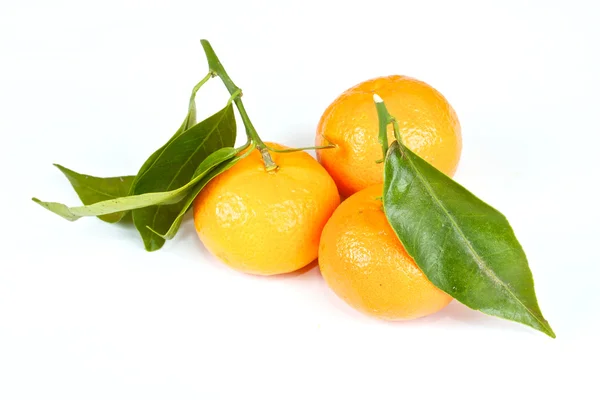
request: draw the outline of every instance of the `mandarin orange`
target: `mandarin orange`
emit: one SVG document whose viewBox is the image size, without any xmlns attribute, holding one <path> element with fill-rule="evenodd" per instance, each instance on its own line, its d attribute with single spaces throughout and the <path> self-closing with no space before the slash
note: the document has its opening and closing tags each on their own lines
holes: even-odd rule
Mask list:
<svg viewBox="0 0 600 400">
<path fill-rule="evenodd" d="M 322 274 L 327 283 L 335 293 L 352 307 L 366 314 L 389 320 L 404 320 L 418 318 L 437 312 L 449 304 L 452 298 L 432 284 L 407 253 L 386 219 L 380 199 L 384 185 L 378 184 L 363 190 L 346 199 L 336 210 L 323 229 L 319 250 L 319 265 Z"/>
<path fill-rule="evenodd" d="M 340 202 L 339 195 L 334 182 L 322 166 L 306 152 L 271 153 L 273 160 L 279 167 L 273 171 L 266 171 L 260 153 L 255 149 L 250 155 L 236 163 L 233 167 L 214 178 L 201 192 L 194 202 L 194 217 L 196 230 L 205 247 L 214 255 L 233 268 L 252 274 L 267 275 L 286 273 L 302 268 L 317 258 L 320 234 L 324 225 Z M 275 144 L 268 144 L 271 148 L 282 149 L 287 147 Z"/>
<path fill-rule="evenodd" d="M 388 76 L 365 81 L 345 91 L 326 109 L 319 122 L 316 137 L 316 146 L 334 144 L 336 148 L 317 150 L 318 159 L 335 181 L 342 196 L 346 197 L 360 190 L 383 181 L 383 165 L 375 162 L 383 158 L 378 138 L 378 118 L 372 95 L 377 93 L 384 101 L 390 113 L 398 120 L 401 136 L 408 147 L 434 166 L 449 176 L 453 175 L 459 162 L 462 146 L 460 123 L 454 110 L 442 94 L 426 83 L 404 76 Z M 393 140 L 392 127 L 388 126 L 388 139 Z"/>
</svg>

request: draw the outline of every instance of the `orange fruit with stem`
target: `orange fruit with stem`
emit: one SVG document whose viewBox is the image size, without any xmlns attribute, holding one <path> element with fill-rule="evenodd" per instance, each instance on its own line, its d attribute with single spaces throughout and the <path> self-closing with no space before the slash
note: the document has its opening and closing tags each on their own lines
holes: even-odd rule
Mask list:
<svg viewBox="0 0 600 400">
<path fill-rule="evenodd" d="M 338 207 L 323 229 L 319 250 L 319 264 L 322 275 L 332 290 L 349 305 L 365 314 L 389 320 L 405 320 L 419 318 L 439 311 L 451 302 L 453 298 L 432 284 L 407 253 L 388 222 L 383 210 L 381 200 L 383 185 L 378 183 L 349 197 Z"/>
<path fill-rule="evenodd" d="M 396 117 L 404 143 L 418 155 L 449 176 L 455 173 L 460 157 L 462 144 L 460 123 L 454 110 L 442 94 L 426 83 L 404 76 L 388 76 L 365 81 L 345 91 L 327 108 L 321 118 L 317 129 L 316 146 L 335 144 L 335 149 L 317 149 L 318 159 L 335 181 L 342 196 L 347 197 L 360 190 L 383 181 L 383 165 L 376 162 L 384 158 L 378 141 L 379 124 L 373 100 L 373 94 L 377 93 L 385 102 L 390 113 Z M 393 140 L 392 128 L 388 126 L 388 139 Z"/>
<path fill-rule="evenodd" d="M 268 275 L 292 272 L 305 266 L 317 258 L 320 234 L 324 225 L 340 202 L 339 195 L 335 183 L 322 166 L 308 154 L 302 151 L 283 153 L 288 148 L 275 144 L 266 144 L 271 150 L 271 161 L 278 167 L 268 171 L 261 153 L 257 149 L 211 181 L 195 200 L 193 210 L 196 230 L 200 239 L 210 252 L 231 267 L 250 274 Z"/>
</svg>

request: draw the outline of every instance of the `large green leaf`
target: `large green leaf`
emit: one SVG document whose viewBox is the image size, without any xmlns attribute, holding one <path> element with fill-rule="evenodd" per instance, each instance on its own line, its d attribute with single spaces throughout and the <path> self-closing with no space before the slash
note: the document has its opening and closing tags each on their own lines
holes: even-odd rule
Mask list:
<svg viewBox="0 0 600 400">
<path fill-rule="evenodd" d="M 185 185 L 171 191 L 147 193 L 127 196 L 133 177 L 126 177 L 129 179 L 121 181 L 122 177 L 112 178 L 100 178 L 86 179 L 84 175 L 80 175 L 63 167 L 59 167 L 70 178 L 74 188 L 85 195 L 84 203 L 93 199 L 106 199 L 86 206 L 70 207 L 60 203 L 50 202 L 43 202 L 34 198 L 38 204 L 70 221 L 74 221 L 82 217 L 89 216 L 112 217 L 134 209 L 157 205 L 177 203 L 187 198 L 187 193 L 196 188 L 196 184 L 211 170 L 222 162 L 235 156 L 236 152 L 235 148 L 227 147 L 213 153 L 203 160 L 197 169 L 201 172 L 194 175 L 192 179 Z M 122 183 L 121 190 L 117 192 L 118 183 Z M 92 186 L 84 183 L 95 182 L 100 181 Z M 112 220 L 108 222 L 116 222 Z"/>
<path fill-rule="evenodd" d="M 130 176 L 112 177 L 104 178 L 81 174 L 60 165 L 54 164 L 67 178 L 70 182 L 73 188 L 84 205 L 88 205 L 100 202 L 106 202 L 122 196 L 126 196 L 129 191 L 135 176 Z M 69 212 L 67 207 L 59 203 L 54 203 L 42 202 L 35 198 L 33 200 L 44 207 L 72 221 L 78 219 L 79 217 Z M 101 220 L 111 223 L 119 222 L 125 215 L 124 210 L 116 210 L 110 213 L 97 214 Z"/>
<path fill-rule="evenodd" d="M 524 252 L 506 218 L 499 212 L 473 195 L 463 187 L 439 171 L 401 144 L 394 142 L 388 150 L 385 162 L 383 204 L 387 218 L 405 248 L 433 284 L 469 307 L 491 315 L 523 323 L 554 337 L 554 333 L 542 314 L 537 302 L 532 275 Z"/>
<path fill-rule="evenodd" d="M 167 240 L 172 239 L 177 233 L 185 215 L 191 208 L 195 199 L 204 187 L 215 177 L 234 166 L 238 161 L 246 156 L 249 152 L 245 154 L 237 157 L 231 157 L 227 160 L 223 160 L 219 165 L 209 170 L 202 170 L 200 167 L 196 172 L 194 176 L 202 175 L 202 180 L 190 191 L 188 193 L 180 208 L 179 212 L 175 217 L 166 233 L 163 234 L 158 232 L 150 227 L 147 227 L 157 235 Z"/>
<path fill-rule="evenodd" d="M 138 177 L 132 190 L 134 194 L 169 191 L 187 184 L 192 178 L 196 170 L 203 160 L 216 151 L 224 147 L 233 147 L 236 136 L 236 130 L 235 119 L 232 106 L 228 104 L 225 108 L 187 130 L 165 145 L 159 155 L 155 157 L 148 169 Z M 152 232 L 148 227 L 157 232 L 167 231 L 179 214 L 183 206 L 183 202 L 171 205 L 153 206 L 134 210 L 132 214 L 135 225 L 143 239 L 145 247 L 148 251 L 158 250 L 164 245 L 165 239 Z"/>
</svg>

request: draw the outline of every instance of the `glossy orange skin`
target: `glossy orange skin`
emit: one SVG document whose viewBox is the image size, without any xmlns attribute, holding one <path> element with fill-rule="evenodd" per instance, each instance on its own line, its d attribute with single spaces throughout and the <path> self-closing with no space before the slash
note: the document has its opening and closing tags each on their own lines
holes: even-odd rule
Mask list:
<svg viewBox="0 0 600 400">
<path fill-rule="evenodd" d="M 319 264 L 321 272 L 327 283 L 336 294 L 354 308 L 366 314 L 389 320 L 407 320 L 422 317 L 439 311 L 451 302 L 452 298 L 431 283 L 407 253 L 389 224 L 382 209 L 382 203 L 377 198 L 382 196 L 382 184 L 372 186 L 353 195 L 344 201 L 336 210 L 323 229 L 319 250 Z"/>
<path fill-rule="evenodd" d="M 338 191 L 332 179 L 321 165 L 306 152 L 282 153 L 271 152 L 272 158 L 279 167 L 276 171 L 267 172 L 259 152 L 255 150 L 251 154 L 211 181 L 201 192 L 194 202 L 194 221 L 199 238 L 210 252 L 232 268 L 252 274 L 269 275 L 292 272 L 305 266 L 317 258 L 320 234 L 324 225 L 340 202 Z M 285 149 L 282 145 L 268 144 L 273 148 Z"/>
<path fill-rule="evenodd" d="M 319 122 L 316 137 L 316 146 L 322 146 L 331 143 L 335 144 L 337 148 L 317 150 L 317 158 L 334 179 L 342 196 L 346 197 L 360 190 L 383 181 L 383 165 L 375 163 L 384 157 L 378 140 L 379 124 L 372 94 L 378 94 L 384 101 L 389 111 L 398 121 L 402 139 L 409 148 L 450 177 L 455 173 L 460 157 L 462 148 L 461 127 L 455 111 L 444 97 L 435 89 L 423 82 L 404 76 L 388 76 L 365 81 L 349 89 L 342 94 L 326 109 Z M 393 132 L 391 124 L 388 128 L 388 141 L 393 141 Z"/>
</svg>

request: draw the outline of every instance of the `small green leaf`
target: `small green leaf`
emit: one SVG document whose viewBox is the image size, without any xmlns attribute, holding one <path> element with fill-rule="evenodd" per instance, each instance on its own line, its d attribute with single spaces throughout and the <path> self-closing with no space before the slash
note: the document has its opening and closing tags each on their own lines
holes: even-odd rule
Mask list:
<svg viewBox="0 0 600 400">
<path fill-rule="evenodd" d="M 147 193 L 136 195 L 117 197 L 105 197 L 109 199 L 85 206 L 69 207 L 61 203 L 43 202 L 36 198 L 32 199 L 40 205 L 70 221 L 74 221 L 84 216 L 107 216 L 121 214 L 127 211 L 157 205 L 166 205 L 178 203 L 184 199 L 190 190 L 195 189 L 195 185 L 202 179 L 207 172 L 222 162 L 235 156 L 236 152 L 235 148 L 227 147 L 218 150 L 206 158 L 197 169 L 201 172 L 195 175 L 186 185 L 172 191 Z M 94 188 L 78 185 L 79 190 L 88 190 L 95 194 L 100 193 L 104 196 L 108 196 L 108 192 L 99 192 L 98 186 Z M 78 183 L 91 181 L 80 177 L 85 177 L 59 166 L 69 172 L 70 176 L 78 175 Z M 117 184 L 109 182 L 106 190 L 116 190 Z M 119 180 L 122 178 L 94 178 L 101 180 L 101 184 L 108 179 Z M 119 194 L 127 193 L 130 188 L 123 186 Z M 127 177 L 127 182 L 132 182 L 132 177 Z M 87 200 L 92 198 L 88 195 Z"/>
<path fill-rule="evenodd" d="M 169 191 L 189 183 L 199 165 L 211 154 L 224 147 L 233 147 L 236 136 L 236 127 L 232 105 L 228 104 L 225 108 L 187 130 L 166 144 L 158 156 L 153 159 L 150 167 L 137 179 L 132 190 L 134 194 Z M 151 231 L 148 227 L 155 231 L 167 231 L 180 212 L 182 204 L 172 204 L 174 205 L 154 206 L 134 210 L 132 214 L 135 225 L 143 239 L 145 247 L 148 251 L 159 250 L 164 244 L 165 240 Z"/>
<path fill-rule="evenodd" d="M 401 242 L 417 264 L 433 284 L 469 307 L 487 314 L 523 323 L 554 337 L 554 333 L 539 308 L 534 290 L 533 278 L 524 252 L 506 218 L 499 212 L 476 197 L 460 185 L 396 141 L 390 146 L 385 161 L 383 203 L 386 216 Z"/>
<path fill-rule="evenodd" d="M 208 170 L 201 171 L 200 168 L 196 171 L 195 175 L 202 176 L 202 180 L 188 193 L 180 208 L 179 214 L 175 216 L 175 217 L 166 233 L 162 234 L 158 232 L 151 227 L 148 227 L 152 232 L 166 240 L 172 239 L 178 231 L 185 215 L 192 206 L 195 199 L 204 187 L 215 177 L 234 166 L 239 160 L 245 157 L 244 155 L 227 160 L 225 160 L 219 165 Z"/>
<path fill-rule="evenodd" d="M 104 201 L 110 200 L 127 195 L 134 179 L 134 176 L 127 176 L 103 178 L 80 174 L 58 164 L 54 164 L 67 178 L 70 182 L 73 188 L 84 205 L 87 205 Z M 119 221 L 124 217 L 125 212 L 120 211 L 110 214 L 105 214 L 98 217 L 105 222 L 114 223 Z M 38 202 L 52 212 L 54 207 L 48 205 L 53 203 L 46 203 Z"/>
</svg>

